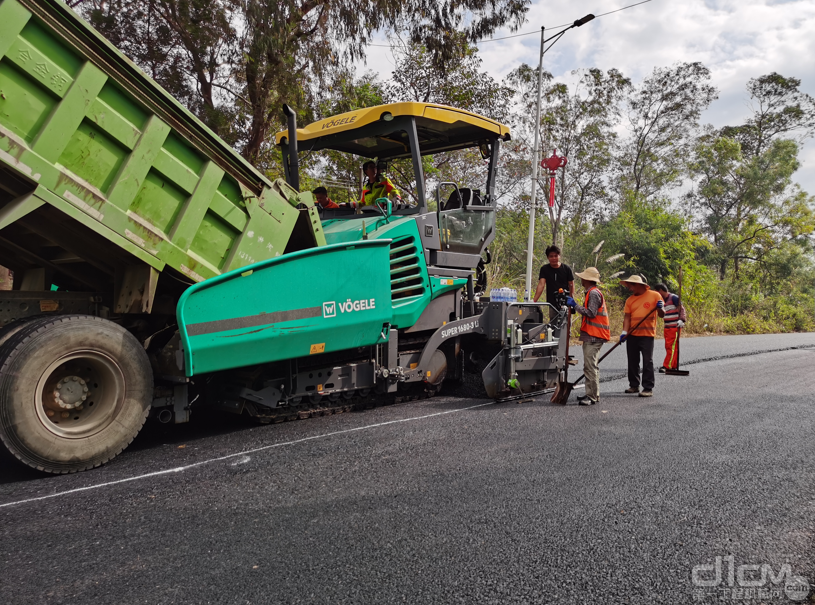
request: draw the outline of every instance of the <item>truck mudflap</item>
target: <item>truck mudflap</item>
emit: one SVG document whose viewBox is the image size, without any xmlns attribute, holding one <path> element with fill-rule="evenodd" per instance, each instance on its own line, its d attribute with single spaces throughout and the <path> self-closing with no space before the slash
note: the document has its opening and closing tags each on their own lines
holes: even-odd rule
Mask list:
<svg viewBox="0 0 815 605">
<path fill-rule="evenodd" d="M 329 245 L 288 254 L 239 269 L 192 286 L 182 295 L 177 307 L 177 318 L 184 351 L 186 376 L 338 351 L 387 342 L 392 315 L 389 257 L 391 239 Z"/>
</svg>

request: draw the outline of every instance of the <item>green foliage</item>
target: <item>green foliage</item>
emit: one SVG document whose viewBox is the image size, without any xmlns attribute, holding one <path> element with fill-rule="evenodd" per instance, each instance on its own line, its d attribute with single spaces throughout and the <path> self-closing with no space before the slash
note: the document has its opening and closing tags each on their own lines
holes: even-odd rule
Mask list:
<svg viewBox="0 0 815 605">
<path fill-rule="evenodd" d="M 450 58 L 442 65 L 432 62 L 432 52 L 424 45 L 407 44 L 395 50 L 396 64 L 387 89 L 388 102 L 409 101 L 427 103 L 439 103 L 474 112 L 501 121 L 507 118 L 507 101 L 512 91 L 497 82 L 481 69 L 482 60 L 477 53 L 477 47 L 469 42 L 463 34 L 455 33 L 450 36 L 449 45 Z"/>
<path fill-rule="evenodd" d="M 798 146 L 794 141 L 781 139 L 770 142 L 759 156 L 743 157 L 739 141 L 722 137 L 711 138 L 705 137 L 697 144 L 695 160 L 690 164 L 690 170 L 700 177 L 699 187 L 686 197 L 700 213 L 702 231 L 710 237 L 714 249 L 707 258 L 710 263 L 716 265 L 723 279 L 731 268 L 738 280 L 744 260 L 762 263 L 769 253 L 788 243 L 806 244 L 806 237 L 815 231 L 815 214 L 812 207 L 812 198 L 792 184 L 792 175 L 799 166 L 797 158 Z"/>
<path fill-rule="evenodd" d="M 618 270 L 645 275 L 651 284 L 674 279 L 679 269 L 694 261 L 697 248 L 704 247 L 704 242 L 687 229 L 687 219 L 670 210 L 666 201 L 647 202 L 640 196 L 630 193 L 620 212 L 610 220 L 597 226 L 595 232 L 597 240 L 605 240 L 603 251 L 606 256 L 625 254 L 621 264 L 617 265 Z"/>
<path fill-rule="evenodd" d="M 323 86 L 334 71 L 346 69 L 366 54 L 369 42 L 376 31 L 402 32 L 411 43 L 425 47 L 430 61 L 439 67 L 453 59 L 460 38 L 473 43 L 505 26 L 514 28 L 523 23 L 529 4 L 528 0 L 437 0 L 429 3 L 422 0 L 276 0 L 151 0 L 75 0 L 74 5 L 149 73 L 157 74 L 188 106 L 218 132 L 229 131 L 247 159 L 263 170 L 273 165 L 271 137 L 277 127 L 282 126 L 281 103 L 310 111 L 313 105 L 314 85 Z M 216 91 L 227 95 L 228 100 L 220 103 Z"/>
<path fill-rule="evenodd" d="M 699 62 L 677 64 L 668 68 L 656 68 L 627 99 L 627 116 L 629 124 L 629 133 L 623 143 L 620 155 L 621 172 L 618 186 L 621 193 L 630 190 L 649 198 L 666 194 L 668 190 L 678 185 L 682 175 L 683 159 L 692 144 L 692 138 L 702 112 L 717 96 L 716 88 L 708 83 L 710 71 Z"/>
</svg>

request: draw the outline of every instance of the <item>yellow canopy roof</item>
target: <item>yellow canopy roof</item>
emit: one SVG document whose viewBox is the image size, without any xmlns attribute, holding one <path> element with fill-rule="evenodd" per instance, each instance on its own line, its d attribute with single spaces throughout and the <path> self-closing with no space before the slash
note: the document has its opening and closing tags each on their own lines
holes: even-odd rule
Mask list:
<svg viewBox="0 0 815 605">
<path fill-rule="evenodd" d="M 510 140 L 509 127 L 496 121 L 474 113 L 442 105 L 421 103 L 395 103 L 356 110 L 315 122 L 297 130 L 298 144 L 301 151 L 330 149 L 351 153 L 365 157 L 392 158 L 409 156 L 408 136 L 404 129 L 407 122 L 404 118 L 415 118 L 422 155 L 474 146 L 481 142 L 497 139 Z M 276 134 L 276 144 L 280 145 L 288 139 L 288 130 Z"/>
</svg>

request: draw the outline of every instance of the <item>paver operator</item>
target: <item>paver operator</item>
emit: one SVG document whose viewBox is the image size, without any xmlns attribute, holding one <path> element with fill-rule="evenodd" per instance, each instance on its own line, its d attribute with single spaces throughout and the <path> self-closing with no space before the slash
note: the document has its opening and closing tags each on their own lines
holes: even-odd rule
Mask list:
<svg viewBox="0 0 815 605">
<path fill-rule="evenodd" d="M 396 204 L 401 202 L 401 196 L 399 191 L 388 177 L 382 174 L 375 161 L 368 161 L 363 164 L 363 172 L 368 178 L 363 190 L 359 206 L 372 206 L 376 200 L 382 198 L 387 198 Z"/>
</svg>

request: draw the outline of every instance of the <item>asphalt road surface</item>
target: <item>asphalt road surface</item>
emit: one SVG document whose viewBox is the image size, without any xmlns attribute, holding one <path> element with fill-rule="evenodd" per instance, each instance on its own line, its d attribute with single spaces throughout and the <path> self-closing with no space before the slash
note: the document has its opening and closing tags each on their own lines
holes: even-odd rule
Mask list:
<svg viewBox="0 0 815 605">
<path fill-rule="evenodd" d="M 546 397 L 519 404 L 446 397 L 278 425 L 256 426 L 234 417 L 199 417 L 190 426 L 149 425 L 126 452 L 104 468 L 72 476 L 46 477 L 4 463 L 0 472 L 0 603 L 154 604 L 333 603 L 375 604 L 790 603 L 789 597 L 807 599 L 807 582 L 815 583 L 815 460 L 811 443 L 815 421 L 815 334 L 698 338 L 682 342 L 690 377 L 658 377 L 653 399 L 624 395 L 624 352 L 609 356 L 600 406 L 552 406 Z"/>
</svg>

